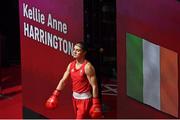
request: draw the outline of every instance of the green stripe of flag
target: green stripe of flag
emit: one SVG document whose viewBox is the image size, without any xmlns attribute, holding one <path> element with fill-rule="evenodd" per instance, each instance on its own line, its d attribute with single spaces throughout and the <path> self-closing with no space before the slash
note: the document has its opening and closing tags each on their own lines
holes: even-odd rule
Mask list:
<svg viewBox="0 0 180 120">
<path fill-rule="evenodd" d="M 143 102 L 143 54 L 142 41 L 139 37 L 133 36 L 135 35 L 129 34 L 127 32 L 126 37 L 126 41 L 127 59 L 127 64 L 126 62 L 127 68 L 127 95 L 132 97 L 138 100 L 139 101 Z"/>
</svg>

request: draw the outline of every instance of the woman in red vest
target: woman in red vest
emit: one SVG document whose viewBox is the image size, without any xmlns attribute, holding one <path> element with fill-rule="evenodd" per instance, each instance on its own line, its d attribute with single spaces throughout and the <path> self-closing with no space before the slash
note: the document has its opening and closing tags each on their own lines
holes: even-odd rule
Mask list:
<svg viewBox="0 0 180 120">
<path fill-rule="evenodd" d="M 69 76 L 71 76 L 72 81 L 73 99 L 73 103 L 74 109 L 76 116 L 77 119 L 90 118 L 101 118 L 102 116 L 101 106 L 100 101 L 98 97 L 98 88 L 96 76 L 94 67 L 93 66 L 89 61 L 85 59 L 85 56 L 87 52 L 87 49 L 84 43 L 82 42 L 78 42 L 80 43 L 75 44 L 73 52 L 73 56 L 75 59 L 74 61 L 70 62 L 65 72 L 56 89 L 47 101 L 46 103 L 46 107 L 50 109 L 54 109 L 57 105 L 58 101 L 58 99 L 57 99 L 60 94 L 60 92 L 64 87 Z"/>
</svg>

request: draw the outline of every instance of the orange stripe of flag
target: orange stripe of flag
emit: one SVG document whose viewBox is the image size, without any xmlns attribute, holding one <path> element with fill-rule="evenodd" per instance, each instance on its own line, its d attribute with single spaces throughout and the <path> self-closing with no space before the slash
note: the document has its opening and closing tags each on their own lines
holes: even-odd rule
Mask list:
<svg viewBox="0 0 180 120">
<path fill-rule="evenodd" d="M 162 48 L 161 46 L 160 51 L 160 77 L 161 81 L 160 86 L 161 106 L 161 110 L 164 112 L 168 113 L 177 117 L 178 117 L 178 62 L 177 53 L 176 53 L 165 48 Z"/>
</svg>

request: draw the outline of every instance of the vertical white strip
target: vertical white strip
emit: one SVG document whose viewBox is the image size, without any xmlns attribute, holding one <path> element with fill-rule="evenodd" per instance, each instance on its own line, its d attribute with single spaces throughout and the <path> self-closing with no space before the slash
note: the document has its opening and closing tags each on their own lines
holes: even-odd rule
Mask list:
<svg viewBox="0 0 180 120">
<path fill-rule="evenodd" d="M 144 103 L 149 105 L 159 110 L 160 110 L 160 47 L 156 45 L 145 40 L 143 40 L 143 99 Z"/>
</svg>

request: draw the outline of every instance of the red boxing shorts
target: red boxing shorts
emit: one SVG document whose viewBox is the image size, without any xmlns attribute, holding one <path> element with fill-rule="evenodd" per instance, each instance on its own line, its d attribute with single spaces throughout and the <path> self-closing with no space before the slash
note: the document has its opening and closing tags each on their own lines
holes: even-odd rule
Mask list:
<svg viewBox="0 0 180 120">
<path fill-rule="evenodd" d="M 89 113 L 89 111 L 92 105 L 92 99 L 91 94 L 87 93 L 83 93 L 81 94 L 74 92 L 73 92 L 73 104 L 74 110 L 76 117 L 76 119 L 86 119 L 90 118 Z"/>
</svg>

